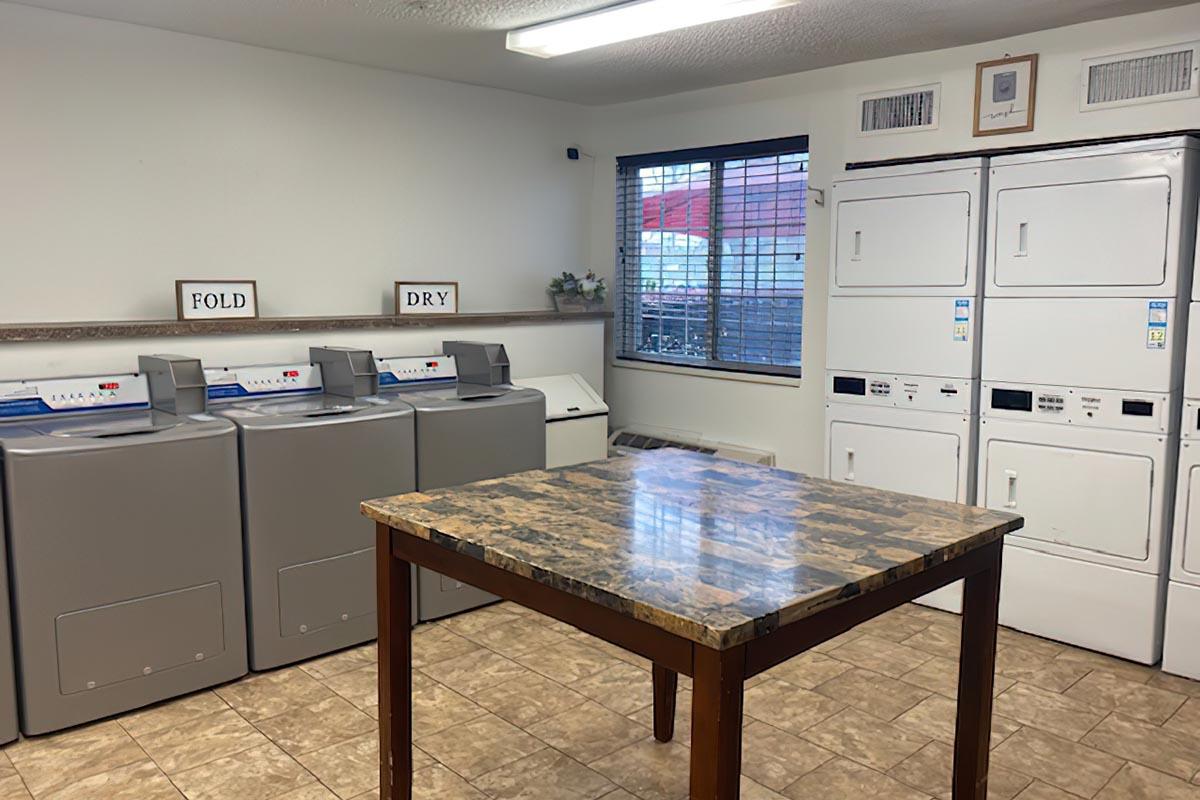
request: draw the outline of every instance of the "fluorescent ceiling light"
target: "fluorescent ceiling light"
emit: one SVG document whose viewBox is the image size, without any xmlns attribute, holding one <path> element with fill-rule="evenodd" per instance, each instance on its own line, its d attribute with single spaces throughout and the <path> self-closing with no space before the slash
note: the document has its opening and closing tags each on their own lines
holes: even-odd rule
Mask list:
<svg viewBox="0 0 1200 800">
<path fill-rule="evenodd" d="M 507 49 L 542 58 L 547 58 L 678 29 L 762 12 L 795 4 L 798 0 L 636 0 L 585 14 L 507 32 Z"/>
</svg>

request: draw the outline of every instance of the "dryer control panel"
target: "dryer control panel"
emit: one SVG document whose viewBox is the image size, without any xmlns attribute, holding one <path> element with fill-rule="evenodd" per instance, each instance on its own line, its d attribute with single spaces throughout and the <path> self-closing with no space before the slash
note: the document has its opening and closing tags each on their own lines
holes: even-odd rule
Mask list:
<svg viewBox="0 0 1200 800">
<path fill-rule="evenodd" d="M 1169 396 L 1117 390 L 983 382 L 981 417 L 1033 421 L 1122 430 L 1158 433 L 1168 432 L 1171 424 Z"/>
<path fill-rule="evenodd" d="M 921 376 L 849 372 L 829 370 L 827 374 L 826 398 L 828 402 L 849 403 L 965 414 L 973 411 L 975 381 Z"/>
<path fill-rule="evenodd" d="M 1181 436 L 1184 439 L 1195 440 L 1200 440 L 1200 400 L 1186 400 L 1183 405 L 1183 413 Z"/>
<path fill-rule="evenodd" d="M 207 384 L 208 400 L 221 401 L 280 396 L 315 394 L 321 393 L 323 389 L 320 367 L 308 363 L 280 365 L 264 365 L 240 367 L 206 368 L 204 372 Z"/>
<path fill-rule="evenodd" d="M 144 375 L 124 374 L 104 376 L 0 382 L 0 418 L 12 418 L 31 417 L 55 414 L 150 408 L 148 381 Z"/>
<path fill-rule="evenodd" d="M 457 381 L 457 368 L 454 356 L 442 355 L 382 358 L 375 359 L 381 387 L 392 386 L 406 386 Z"/>
</svg>

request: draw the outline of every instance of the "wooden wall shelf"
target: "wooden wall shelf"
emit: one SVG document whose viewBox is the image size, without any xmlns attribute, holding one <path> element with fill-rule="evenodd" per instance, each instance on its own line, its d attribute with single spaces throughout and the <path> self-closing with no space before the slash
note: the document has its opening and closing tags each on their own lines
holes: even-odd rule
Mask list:
<svg viewBox="0 0 1200 800">
<path fill-rule="evenodd" d="M 175 320 L 0 324 L 0 343 L 37 342 L 63 342 L 95 339 L 204 336 L 213 335 L 285 333 L 371 329 L 391 329 L 570 322 L 612 319 L 612 311 L 562 312 L 546 310 L 398 316 L 296 317 L 203 321 L 179 321 Z"/>
</svg>

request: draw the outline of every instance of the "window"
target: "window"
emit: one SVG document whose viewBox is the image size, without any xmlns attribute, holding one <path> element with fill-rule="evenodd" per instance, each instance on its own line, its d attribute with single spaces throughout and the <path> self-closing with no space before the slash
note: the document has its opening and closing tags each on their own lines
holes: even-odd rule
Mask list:
<svg viewBox="0 0 1200 800">
<path fill-rule="evenodd" d="M 808 173 L 807 136 L 619 158 L 617 169 L 617 357 L 704 368 L 794 376 L 800 375 L 805 259 L 806 194 Z"/>
</svg>

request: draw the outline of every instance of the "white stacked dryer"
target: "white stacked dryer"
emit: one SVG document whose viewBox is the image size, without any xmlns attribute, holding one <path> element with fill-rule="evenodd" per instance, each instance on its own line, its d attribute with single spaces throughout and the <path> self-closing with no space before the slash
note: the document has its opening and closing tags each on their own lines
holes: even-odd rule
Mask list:
<svg viewBox="0 0 1200 800">
<path fill-rule="evenodd" d="M 1167 672 L 1200 681 L 1200 285 L 1196 282 L 1195 273 L 1200 271 L 1200 249 L 1197 249 L 1187 338 L 1183 409 L 1175 506 L 1173 541 L 1167 596 L 1162 668 Z"/>
<path fill-rule="evenodd" d="M 971 503 L 975 497 L 975 436 L 978 405 L 979 351 L 979 307 L 987 160 L 971 158 L 856 170 L 839 175 L 831 188 L 832 232 L 826 388 L 826 476 L 832 479 L 944 500 Z M 961 588 L 954 584 L 925 597 L 921 602 L 955 612 L 961 607 Z"/>
<path fill-rule="evenodd" d="M 1184 336 L 1195 234 L 1197 142 L 1185 136 L 994 157 L 990 167 L 979 458 L 979 505 L 1023 514 L 1026 526 L 1006 540 L 1000 614 L 1001 624 L 1144 663 L 1155 663 L 1161 654 L 1163 605 L 1176 459 Z"/>
</svg>

